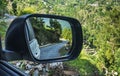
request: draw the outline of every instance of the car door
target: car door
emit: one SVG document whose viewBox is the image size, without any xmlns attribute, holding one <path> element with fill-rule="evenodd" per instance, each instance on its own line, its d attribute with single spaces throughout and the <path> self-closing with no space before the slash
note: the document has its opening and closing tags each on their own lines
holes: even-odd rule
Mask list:
<svg viewBox="0 0 120 76">
<path fill-rule="evenodd" d="M 10 64 L 10 63 L 8 63 L 7 61 L 1 59 L 1 56 L 0 56 L 0 76 L 29 76 L 21 70 Z M 2 50 L 1 37 L 0 37 L 0 53 L 1 53 Z M 0 54 L 1 55 L 1 54 Z"/>
</svg>

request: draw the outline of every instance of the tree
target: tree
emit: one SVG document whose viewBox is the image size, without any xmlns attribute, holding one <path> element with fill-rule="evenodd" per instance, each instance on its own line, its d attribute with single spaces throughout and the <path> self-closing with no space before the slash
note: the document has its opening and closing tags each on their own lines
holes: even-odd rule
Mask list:
<svg viewBox="0 0 120 76">
<path fill-rule="evenodd" d="M 4 17 L 4 13 L 8 10 L 6 10 L 6 7 L 8 3 L 6 0 L 0 0 L 0 17 L 1 15 L 0 19 L 3 15 Z"/>
<path fill-rule="evenodd" d="M 5 34 L 7 26 L 6 27 L 7 23 L 3 20 L 4 15 L 7 11 L 7 8 L 6 7 L 8 3 L 6 0 L 0 0 L 0 36 L 2 36 L 2 38 Z"/>
<path fill-rule="evenodd" d="M 56 36 L 58 42 L 61 35 L 62 31 L 62 29 L 61 24 L 58 22 L 60 21 L 58 21 L 55 19 L 56 20 L 50 19 L 49 24 L 50 22 L 50 25 Z"/>
</svg>

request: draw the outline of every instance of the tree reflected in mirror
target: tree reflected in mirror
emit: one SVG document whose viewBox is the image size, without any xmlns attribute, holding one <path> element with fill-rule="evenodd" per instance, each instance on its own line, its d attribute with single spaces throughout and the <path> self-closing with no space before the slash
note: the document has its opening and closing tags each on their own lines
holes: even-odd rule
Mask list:
<svg viewBox="0 0 120 76">
<path fill-rule="evenodd" d="M 35 37 L 37 40 L 39 45 L 40 51 L 40 57 L 36 59 L 44 60 L 42 59 L 49 59 L 63 57 L 67 56 L 67 55 L 69 52 L 71 48 L 72 44 L 72 31 L 70 23 L 67 21 L 58 19 L 50 18 L 34 17 L 30 17 L 30 18 L 26 20 L 28 26 L 30 25 L 32 26 L 34 31 Z"/>
</svg>

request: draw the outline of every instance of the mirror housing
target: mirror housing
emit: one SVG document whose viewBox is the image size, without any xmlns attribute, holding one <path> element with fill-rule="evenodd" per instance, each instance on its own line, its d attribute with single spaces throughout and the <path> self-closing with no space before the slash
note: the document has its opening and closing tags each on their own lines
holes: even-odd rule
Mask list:
<svg viewBox="0 0 120 76">
<path fill-rule="evenodd" d="M 44 63 L 53 62 L 61 61 L 72 60 L 78 57 L 82 49 L 83 40 L 82 29 L 80 24 L 79 21 L 73 18 L 66 17 L 53 15 L 37 14 L 26 14 L 28 15 L 24 15 L 17 18 L 12 22 L 6 33 L 5 46 L 4 54 L 6 49 L 7 51 L 11 52 L 14 52 L 17 58 L 13 58 L 7 59 L 5 60 L 19 60 L 23 59 L 33 61 L 40 63 Z M 28 43 L 29 43 L 28 40 L 27 33 L 29 29 L 28 27 L 27 29 L 26 20 L 31 17 L 36 17 L 51 18 L 64 20 L 69 22 L 71 26 L 72 32 L 72 36 L 73 36 L 72 40 L 72 44 L 70 52 L 66 55 L 68 56 L 62 57 L 51 59 L 46 59 L 40 60 L 36 58 L 35 57 L 32 53 L 30 49 L 30 47 Z M 30 34 L 32 34 L 31 32 Z M 18 56 L 20 57 L 17 57 Z"/>
</svg>

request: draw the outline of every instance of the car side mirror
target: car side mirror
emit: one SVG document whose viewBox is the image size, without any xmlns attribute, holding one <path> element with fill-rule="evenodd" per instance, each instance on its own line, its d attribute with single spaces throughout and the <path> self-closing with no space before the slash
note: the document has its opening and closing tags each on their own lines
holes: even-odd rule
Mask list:
<svg viewBox="0 0 120 76">
<path fill-rule="evenodd" d="M 17 60 L 22 59 L 30 60 L 33 61 L 41 63 L 54 62 L 59 61 L 63 61 L 70 60 L 74 59 L 78 57 L 80 53 L 82 48 L 83 38 L 82 33 L 82 29 L 80 24 L 79 21 L 73 18 L 66 17 L 53 15 L 35 14 L 27 14 L 29 15 L 24 15 L 17 18 L 13 21 L 7 31 L 6 35 L 5 44 L 5 48 L 7 51 L 11 51 L 17 53 L 15 54 L 20 56 L 18 57 Z M 16 60 L 16 59 L 12 58 L 7 60 Z"/>
</svg>

